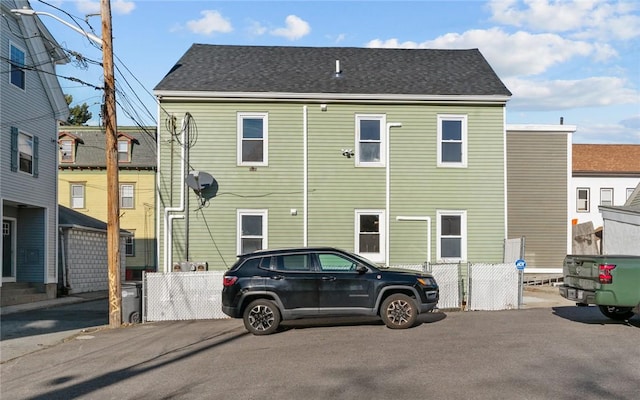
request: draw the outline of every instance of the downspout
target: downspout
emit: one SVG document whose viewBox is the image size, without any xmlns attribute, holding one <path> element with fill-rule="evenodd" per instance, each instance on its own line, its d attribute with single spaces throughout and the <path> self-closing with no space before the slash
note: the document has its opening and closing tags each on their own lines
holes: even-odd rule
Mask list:
<svg viewBox="0 0 640 400">
<path fill-rule="evenodd" d="M 392 127 L 401 127 L 403 123 L 386 123 L 386 148 L 385 152 L 386 174 L 386 194 L 385 217 L 385 265 L 389 267 L 390 261 L 390 132 Z"/>
<path fill-rule="evenodd" d="M 183 125 L 183 129 L 181 131 L 181 161 L 180 165 L 181 170 L 180 181 L 180 204 L 176 207 L 166 207 L 164 210 L 164 230 L 163 234 L 164 242 L 163 244 L 164 248 L 164 255 L 163 259 L 164 263 L 164 269 L 165 273 L 171 271 L 172 260 L 170 260 L 170 252 L 169 250 L 173 239 L 172 234 L 172 222 L 174 218 L 184 218 L 184 215 L 168 217 L 170 212 L 184 212 L 185 206 L 185 176 L 186 148 L 187 144 L 185 141 L 185 135 L 186 129 Z M 174 157 L 172 153 L 170 157 Z"/>
<path fill-rule="evenodd" d="M 308 246 L 308 108 L 305 104 L 303 107 L 303 245 L 304 247 Z"/>
</svg>

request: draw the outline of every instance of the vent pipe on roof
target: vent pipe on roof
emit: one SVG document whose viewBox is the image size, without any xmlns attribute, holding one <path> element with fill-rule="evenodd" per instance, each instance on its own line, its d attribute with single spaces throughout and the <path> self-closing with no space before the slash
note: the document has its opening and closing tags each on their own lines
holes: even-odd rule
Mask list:
<svg viewBox="0 0 640 400">
<path fill-rule="evenodd" d="M 560 117 L 560 125 L 563 125 L 564 123 L 564 118 L 562 117 Z"/>
<path fill-rule="evenodd" d="M 336 78 L 340 78 L 342 76 L 342 72 L 340 68 L 340 61 L 338 60 L 336 60 L 336 64 L 335 75 Z"/>
</svg>

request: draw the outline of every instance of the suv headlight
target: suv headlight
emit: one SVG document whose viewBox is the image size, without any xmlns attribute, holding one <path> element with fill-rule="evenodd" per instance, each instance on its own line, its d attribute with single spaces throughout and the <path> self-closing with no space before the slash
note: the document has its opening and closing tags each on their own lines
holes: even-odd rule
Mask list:
<svg viewBox="0 0 640 400">
<path fill-rule="evenodd" d="M 435 279 L 428 277 L 421 277 L 416 280 L 422 285 L 425 286 L 436 286 L 436 284 Z"/>
</svg>

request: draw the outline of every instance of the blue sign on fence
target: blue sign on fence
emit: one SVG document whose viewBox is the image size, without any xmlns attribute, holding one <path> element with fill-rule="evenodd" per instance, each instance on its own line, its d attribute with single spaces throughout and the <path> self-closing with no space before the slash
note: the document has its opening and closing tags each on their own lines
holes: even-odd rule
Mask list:
<svg viewBox="0 0 640 400">
<path fill-rule="evenodd" d="M 516 268 L 519 270 L 524 270 L 526 267 L 526 261 L 522 259 L 518 259 L 515 263 Z"/>
</svg>

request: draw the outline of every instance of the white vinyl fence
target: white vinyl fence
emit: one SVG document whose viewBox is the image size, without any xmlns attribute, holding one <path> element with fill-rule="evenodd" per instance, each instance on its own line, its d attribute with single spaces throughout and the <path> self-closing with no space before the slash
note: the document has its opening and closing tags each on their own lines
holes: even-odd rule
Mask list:
<svg viewBox="0 0 640 400">
<path fill-rule="evenodd" d="M 519 307 L 519 293 L 520 285 L 518 272 L 513 264 L 434 264 L 400 265 L 392 267 L 432 272 L 440 288 L 440 299 L 438 309 L 495 310 L 515 309 Z M 195 320 L 196 319 L 221 319 L 228 318 L 221 310 L 222 279 L 224 271 L 145 273 L 143 277 L 143 321 Z"/>
</svg>

